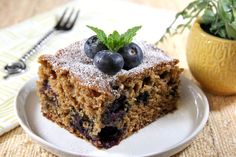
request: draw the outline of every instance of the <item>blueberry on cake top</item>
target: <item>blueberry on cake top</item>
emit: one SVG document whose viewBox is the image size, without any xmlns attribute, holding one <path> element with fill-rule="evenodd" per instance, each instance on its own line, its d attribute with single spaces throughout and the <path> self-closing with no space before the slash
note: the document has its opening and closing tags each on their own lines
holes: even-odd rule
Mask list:
<svg viewBox="0 0 236 157">
<path fill-rule="evenodd" d="M 182 70 L 177 66 L 178 60 L 172 58 L 162 51 L 153 45 L 142 41 L 134 41 L 129 39 L 122 45 L 120 40 L 124 40 L 125 35 L 120 35 L 115 30 L 112 35 L 117 37 L 113 45 L 108 44 L 101 39 L 98 34 L 87 39 L 75 43 L 65 48 L 60 50 L 54 55 L 44 55 L 39 58 L 39 62 L 41 65 L 39 69 L 39 80 L 37 81 L 38 93 L 41 104 L 41 110 L 44 116 L 79 137 L 85 139 L 94 145 L 99 148 L 109 148 L 118 144 L 122 140 L 154 121 L 158 118 L 176 109 L 176 103 L 179 96 L 178 89 L 180 81 L 179 76 Z M 135 27 L 130 31 L 133 36 L 140 27 Z M 90 26 L 90 28 L 98 32 L 99 29 Z M 109 37 L 110 35 L 105 40 L 111 40 Z M 125 33 L 129 34 L 129 30 Z"/>
</svg>

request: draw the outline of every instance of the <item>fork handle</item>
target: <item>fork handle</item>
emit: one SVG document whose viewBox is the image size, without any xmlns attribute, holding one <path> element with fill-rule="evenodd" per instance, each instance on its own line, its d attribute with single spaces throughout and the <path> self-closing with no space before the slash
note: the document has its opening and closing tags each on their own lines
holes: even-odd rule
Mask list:
<svg viewBox="0 0 236 157">
<path fill-rule="evenodd" d="M 19 60 L 19 61 L 26 62 L 30 56 L 31 56 L 37 52 L 37 51 L 42 45 L 45 40 L 47 40 L 47 39 L 55 30 L 53 29 L 49 31 L 34 45 L 34 46 L 22 56 Z"/>
</svg>

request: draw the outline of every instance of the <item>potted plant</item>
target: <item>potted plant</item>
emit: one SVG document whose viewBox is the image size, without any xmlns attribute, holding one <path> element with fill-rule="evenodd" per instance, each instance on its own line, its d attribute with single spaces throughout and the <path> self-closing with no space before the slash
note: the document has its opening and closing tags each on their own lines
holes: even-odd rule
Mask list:
<svg viewBox="0 0 236 157">
<path fill-rule="evenodd" d="M 215 94 L 222 95 L 229 95 L 236 94 L 236 0 L 196 0 L 191 3 L 181 12 L 177 13 L 174 21 L 167 29 L 165 33 L 160 40 L 161 41 L 166 38 L 167 34 L 171 36 L 176 34 L 181 33 L 187 28 L 191 28 L 187 44 L 187 60 L 189 67 L 190 71 L 197 81 L 201 84 L 203 88 Z M 178 19 L 183 17 L 183 21 L 178 25 Z"/>
</svg>

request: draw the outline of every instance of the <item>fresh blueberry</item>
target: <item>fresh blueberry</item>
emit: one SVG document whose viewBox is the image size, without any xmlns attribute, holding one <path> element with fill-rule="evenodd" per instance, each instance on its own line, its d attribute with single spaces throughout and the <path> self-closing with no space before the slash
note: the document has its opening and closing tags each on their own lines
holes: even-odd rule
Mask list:
<svg viewBox="0 0 236 157">
<path fill-rule="evenodd" d="M 144 104 L 148 102 L 149 97 L 149 93 L 145 91 L 144 93 L 139 94 L 136 98 L 138 103 L 140 103 Z"/>
<path fill-rule="evenodd" d="M 90 39 L 89 37 L 85 43 L 84 48 L 85 53 L 88 57 L 93 59 L 97 52 L 102 51 L 100 50 L 105 50 L 107 49 L 105 45 L 98 39 L 96 35 L 93 35 L 95 36 L 91 36 Z"/>
<path fill-rule="evenodd" d="M 99 51 L 95 56 L 93 61 L 95 66 L 101 71 L 109 75 L 114 75 L 122 69 L 124 65 L 124 60 L 122 56 L 118 53 L 116 53 L 106 50 L 102 50 L 104 51 Z"/>
<path fill-rule="evenodd" d="M 125 114 L 128 110 L 128 106 L 129 106 L 126 99 L 126 96 L 120 96 L 118 99 L 114 100 L 114 102 L 109 105 L 106 109 L 105 111 L 102 115 L 102 122 L 104 125 L 108 125 L 111 126 L 116 124 L 116 122 L 121 121 L 124 117 Z"/>
<path fill-rule="evenodd" d="M 131 44 L 126 45 L 120 49 L 119 49 L 118 53 L 119 53 L 123 56 L 124 60 L 125 64 L 124 62 L 124 67 L 122 67 L 126 70 L 132 69 L 133 68 L 137 66 L 142 63 L 143 57 L 143 53 L 141 49 L 138 45 L 134 43 L 129 43 Z"/>
<path fill-rule="evenodd" d="M 120 133 L 122 133 L 121 130 L 116 127 L 107 126 L 103 128 L 102 127 L 100 134 L 99 132 L 98 136 L 104 148 L 109 148 L 113 146 L 118 144 L 120 140 L 122 134 Z"/>
</svg>

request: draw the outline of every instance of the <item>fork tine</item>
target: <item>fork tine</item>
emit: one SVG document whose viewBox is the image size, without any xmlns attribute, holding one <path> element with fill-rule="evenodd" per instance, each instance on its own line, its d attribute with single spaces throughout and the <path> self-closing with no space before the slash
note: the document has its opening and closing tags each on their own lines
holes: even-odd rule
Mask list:
<svg viewBox="0 0 236 157">
<path fill-rule="evenodd" d="M 66 26 L 69 22 L 74 12 L 74 8 L 73 8 L 69 16 L 65 22 L 64 25 Z"/>
<path fill-rule="evenodd" d="M 72 29 L 72 28 L 74 25 L 77 19 L 80 12 L 80 11 L 79 9 L 76 13 L 74 20 L 72 21 L 70 27 L 69 25 L 68 29 Z"/>
<path fill-rule="evenodd" d="M 57 23 L 55 27 L 59 27 L 68 9 L 69 8 L 66 8 L 63 13 L 61 17 Z"/>
</svg>

